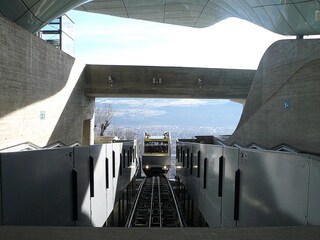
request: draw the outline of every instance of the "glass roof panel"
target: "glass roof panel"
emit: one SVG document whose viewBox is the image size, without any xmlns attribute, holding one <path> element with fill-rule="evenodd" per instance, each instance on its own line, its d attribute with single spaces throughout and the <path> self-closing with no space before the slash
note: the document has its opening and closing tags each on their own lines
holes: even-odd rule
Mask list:
<svg viewBox="0 0 320 240">
<path fill-rule="evenodd" d="M 35 5 L 30 9 L 39 19 L 45 22 L 51 21 L 53 19 L 64 14 L 64 13 L 70 9 L 71 9 L 84 2 L 86 0 L 72 0 L 58 1 L 46 0 L 42 0 Z"/>
<path fill-rule="evenodd" d="M 28 11 L 20 18 L 16 21 L 16 23 L 32 32 L 36 31 L 39 28 L 43 25 L 43 22 L 39 21 L 32 13 Z"/>
<path fill-rule="evenodd" d="M 250 7 L 261 7 L 261 3 L 257 0 L 248 0 L 246 1 Z"/>
<path fill-rule="evenodd" d="M 114 16 L 122 17 L 127 18 L 128 16 L 125 8 L 112 8 L 110 9 L 95 9 L 90 11 L 90 12 L 95 13 L 104 14 Z"/>
<path fill-rule="evenodd" d="M 233 16 L 230 12 L 225 10 L 225 8 L 219 5 L 214 2 L 210 1 L 208 3 L 203 11 L 204 14 L 210 13 L 213 17 L 217 15 L 223 15 L 225 19 L 229 17 Z"/>
<path fill-rule="evenodd" d="M 300 3 L 313 2 L 312 0 L 311 1 L 309 0 L 310 1 L 306 0 L 289 0 L 293 3 Z"/>
<path fill-rule="evenodd" d="M 230 0 L 216 0 L 218 1 L 213 1 L 214 4 L 217 5 L 225 11 L 232 14 L 232 16 L 236 17 L 240 16 L 239 15 L 233 5 L 234 5 L 234 1 Z"/>
<path fill-rule="evenodd" d="M 166 4 L 187 4 L 200 5 L 205 6 L 203 5 L 207 4 L 208 0 L 166 0 Z"/>
<path fill-rule="evenodd" d="M 264 7 L 265 10 L 268 14 L 269 15 L 278 31 L 282 32 L 285 34 L 296 34 L 296 33 L 288 24 L 286 20 L 279 9 L 278 10 L 278 6 L 273 6 L 275 7 L 270 6 L 268 7 Z"/>
<path fill-rule="evenodd" d="M 288 4 L 286 5 L 279 5 L 277 6 L 280 11 L 285 19 L 296 34 L 301 34 L 301 35 L 313 32 L 311 28 L 297 9 L 295 5 L 293 4 Z"/>
<path fill-rule="evenodd" d="M 26 7 L 30 8 L 42 0 L 23 0 L 23 2 L 28 6 Z"/>
<path fill-rule="evenodd" d="M 130 7 L 143 6 L 147 6 L 152 5 L 150 6 L 159 5 L 164 5 L 166 2 L 166 0 L 150 0 L 146 1 L 142 0 L 123 0 L 123 1 L 125 5 L 125 6 Z"/>
<path fill-rule="evenodd" d="M 184 26 L 190 27 L 194 27 L 195 24 L 198 18 L 194 18 L 190 17 L 191 18 L 167 18 L 165 19 L 165 23 L 174 24 Z"/>
<path fill-rule="evenodd" d="M 28 10 L 24 4 L 19 0 L 12 0 L 10 1 L 0 1 L 0 12 L 2 12 L 4 16 L 13 21 L 15 21 L 20 17 Z"/>
<path fill-rule="evenodd" d="M 305 3 L 300 3 L 296 4 L 296 6 L 298 10 L 311 28 L 318 32 L 320 32 L 320 3 L 318 2 L 303 2 Z"/>
<path fill-rule="evenodd" d="M 112 1 L 96 2 L 96 1 L 85 4 L 85 9 L 89 10 L 92 9 L 104 9 L 117 8 L 124 7 L 124 4 L 122 0 L 118 0 L 116 1 Z"/>
<path fill-rule="evenodd" d="M 154 6 L 148 6 L 132 7 L 128 7 L 126 8 L 129 15 L 130 17 L 130 14 L 141 14 L 142 18 L 144 15 L 144 14 L 148 14 L 152 13 L 157 14 L 161 14 L 162 18 L 164 15 L 164 9 L 163 5 L 158 5 Z"/>
<path fill-rule="evenodd" d="M 262 27 L 264 27 L 272 31 L 276 31 L 277 33 L 277 30 L 274 25 L 270 18 L 270 17 L 265 8 L 268 8 L 268 7 L 256 7 L 258 8 L 253 8 L 256 13 L 259 17 L 262 24 Z M 275 7 L 270 6 L 269 8 L 273 8 Z"/>
<path fill-rule="evenodd" d="M 249 5 L 244 1 L 239 1 L 232 3 L 230 1 L 230 5 L 234 7 L 233 8 L 237 10 L 237 14 L 242 16 L 242 18 L 249 19 L 248 9 L 249 10 L 251 11 L 251 9 Z M 226 2 L 228 2 L 227 0 Z"/>
<path fill-rule="evenodd" d="M 281 4 L 286 0 L 257 0 L 259 1 L 261 6 L 268 6 L 272 5 L 271 6 L 275 4 Z"/>
<path fill-rule="evenodd" d="M 174 18 L 187 17 L 198 18 L 203 8 L 204 7 L 200 5 L 188 4 L 190 5 L 180 4 L 167 4 L 166 7 L 166 15 L 165 13 L 166 18 Z"/>
</svg>

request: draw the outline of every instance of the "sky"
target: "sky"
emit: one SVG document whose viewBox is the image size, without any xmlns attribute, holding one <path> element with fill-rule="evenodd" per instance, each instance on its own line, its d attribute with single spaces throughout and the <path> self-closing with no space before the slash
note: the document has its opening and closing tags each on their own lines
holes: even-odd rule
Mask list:
<svg viewBox="0 0 320 240">
<path fill-rule="evenodd" d="M 135 65 L 172 66 L 197 67 L 222 68 L 251 69 L 256 69 L 263 54 L 268 47 L 275 41 L 286 37 L 271 32 L 246 21 L 235 18 L 230 18 L 214 25 L 210 27 L 200 29 L 173 25 L 149 22 L 140 20 L 128 19 L 98 14 L 75 11 L 69 11 L 68 16 L 75 22 L 75 56 L 87 63 L 98 64 Z"/>
<path fill-rule="evenodd" d="M 210 27 L 199 29 L 116 17 L 70 10 L 68 14 L 75 24 L 75 57 L 89 64 L 165 66 L 199 67 L 216 68 L 256 69 L 263 54 L 270 45 L 277 40 L 287 38 L 240 19 L 230 18 Z M 240 118 L 244 105 L 227 100 L 191 99 L 142 99 L 114 98 L 112 99 L 96 99 L 97 104 L 110 104 L 115 111 L 112 123 L 116 125 L 141 124 L 164 124 L 196 125 L 231 128 L 235 128 Z"/>
</svg>

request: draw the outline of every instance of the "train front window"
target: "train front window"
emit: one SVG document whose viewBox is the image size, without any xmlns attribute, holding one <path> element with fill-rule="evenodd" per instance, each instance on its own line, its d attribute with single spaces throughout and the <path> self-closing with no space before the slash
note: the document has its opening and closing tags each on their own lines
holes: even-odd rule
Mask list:
<svg viewBox="0 0 320 240">
<path fill-rule="evenodd" d="M 144 148 L 144 152 L 147 153 L 168 153 L 168 142 L 164 141 L 145 141 Z"/>
</svg>

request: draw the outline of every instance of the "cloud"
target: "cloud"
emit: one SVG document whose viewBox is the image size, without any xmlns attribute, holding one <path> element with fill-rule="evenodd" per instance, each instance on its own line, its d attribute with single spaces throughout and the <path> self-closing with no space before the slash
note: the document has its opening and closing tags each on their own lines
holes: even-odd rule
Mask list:
<svg viewBox="0 0 320 240">
<path fill-rule="evenodd" d="M 139 98 L 130 99 L 124 98 L 126 99 L 119 98 L 109 99 L 97 98 L 96 101 L 98 103 L 105 103 L 110 104 L 115 109 L 119 108 L 122 109 L 128 109 L 129 112 L 133 109 L 139 110 L 137 109 L 145 110 L 150 109 L 152 110 L 157 108 L 178 107 L 194 107 L 206 105 L 221 105 L 225 104 L 230 103 L 230 100 L 224 99 L 163 99 L 145 98 L 147 99 Z"/>
<path fill-rule="evenodd" d="M 212 105 L 221 105 L 230 103 L 231 101 L 227 99 L 212 99 L 214 100 L 210 100 L 209 104 Z"/>
<path fill-rule="evenodd" d="M 204 105 L 208 103 L 206 100 L 192 99 L 187 99 L 171 100 L 167 100 L 169 99 L 164 100 L 158 99 L 160 100 L 153 100 L 147 104 L 151 105 L 151 103 L 153 107 L 184 107 L 197 106 Z"/>
<path fill-rule="evenodd" d="M 138 119 L 141 118 L 149 118 L 164 115 L 168 113 L 164 110 L 160 110 L 144 109 L 121 109 L 123 110 L 115 111 L 114 116 L 117 117 L 125 117 Z"/>
<path fill-rule="evenodd" d="M 156 99 L 152 98 L 144 99 L 137 98 L 135 99 L 97 99 L 96 102 L 100 102 L 100 103 L 104 102 L 113 105 L 127 105 L 130 107 L 136 107 L 151 108 L 151 109 L 155 108 L 176 107 L 185 107 L 198 106 L 208 104 L 210 100 L 192 99 Z M 219 103 L 225 102 L 225 100 L 221 100 L 223 101 L 219 101 Z"/>
<path fill-rule="evenodd" d="M 106 101 L 106 99 L 104 98 L 96 98 L 95 101 L 97 103 L 105 103 Z"/>
<path fill-rule="evenodd" d="M 135 112 L 136 116 L 141 117 L 154 117 L 158 116 L 165 115 L 167 112 L 163 110 L 155 110 L 147 109 L 143 110 L 145 109 L 140 110 L 142 109 L 139 110 Z"/>
<path fill-rule="evenodd" d="M 203 105 L 217 105 L 226 104 L 230 102 L 229 100 L 213 100 L 191 99 L 98 99 L 99 103 L 104 100 L 107 103 L 111 105 L 114 110 L 114 117 L 127 118 L 133 118 L 137 119 L 146 118 L 150 118 L 165 115 L 167 114 L 167 108 L 176 108 L 197 107 Z"/>
<path fill-rule="evenodd" d="M 123 117 L 127 115 L 128 114 L 127 111 L 121 110 L 120 111 L 116 111 L 113 113 L 113 117 Z"/>
<path fill-rule="evenodd" d="M 138 107 L 143 106 L 145 101 L 147 100 L 143 99 L 105 99 L 105 102 L 112 105 L 127 105 L 131 107 Z"/>
</svg>

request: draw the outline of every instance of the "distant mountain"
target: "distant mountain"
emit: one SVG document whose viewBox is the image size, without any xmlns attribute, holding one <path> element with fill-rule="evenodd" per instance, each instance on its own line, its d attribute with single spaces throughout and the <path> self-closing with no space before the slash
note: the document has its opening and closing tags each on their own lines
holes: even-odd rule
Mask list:
<svg viewBox="0 0 320 240">
<path fill-rule="evenodd" d="M 183 126 L 198 126 L 224 128 L 235 128 L 237 125 L 241 115 L 243 108 L 241 104 L 236 103 L 226 100 L 193 100 L 188 99 L 184 100 L 166 99 L 100 99 L 102 98 L 96 100 L 96 108 L 100 109 L 107 104 L 111 104 L 112 108 L 114 111 L 114 115 L 111 121 L 112 125 L 120 126 L 125 125 L 160 125 Z"/>
</svg>

